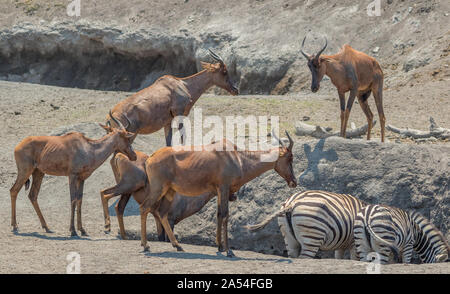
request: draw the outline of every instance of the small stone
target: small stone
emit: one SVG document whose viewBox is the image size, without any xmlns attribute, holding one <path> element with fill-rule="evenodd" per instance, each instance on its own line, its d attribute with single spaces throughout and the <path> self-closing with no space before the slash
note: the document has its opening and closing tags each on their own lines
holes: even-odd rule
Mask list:
<svg viewBox="0 0 450 294">
<path fill-rule="evenodd" d="M 19 111 L 14 111 L 14 115 L 21 115 L 21 112 Z"/>
<path fill-rule="evenodd" d="M 54 109 L 52 110 L 57 110 L 61 107 L 51 104 L 49 105 Z"/>
<path fill-rule="evenodd" d="M 378 53 L 380 49 L 380 47 L 376 47 L 371 51 L 374 53 Z"/>
<path fill-rule="evenodd" d="M 303 116 L 302 120 L 305 121 L 309 121 L 310 119 L 310 117 L 308 116 Z"/>
</svg>

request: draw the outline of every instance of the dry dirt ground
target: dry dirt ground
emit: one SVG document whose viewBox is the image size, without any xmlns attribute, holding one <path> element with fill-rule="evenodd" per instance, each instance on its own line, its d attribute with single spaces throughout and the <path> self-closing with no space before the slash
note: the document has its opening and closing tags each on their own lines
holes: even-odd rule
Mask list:
<svg viewBox="0 0 450 294">
<path fill-rule="evenodd" d="M 86 181 L 83 202 L 83 221 L 89 237 L 68 238 L 69 210 L 69 199 L 68 182 L 66 178 L 45 176 L 39 198 L 41 209 L 53 233 L 47 235 L 40 227 L 38 219 L 24 191 L 20 192 L 18 199 L 18 214 L 19 234 L 11 233 L 9 189 L 15 180 L 16 169 L 13 157 L 14 146 L 24 137 L 30 135 L 44 135 L 61 126 L 83 122 L 102 121 L 109 108 L 130 93 L 95 91 L 6 82 L 0 82 L 0 120 L 2 124 L 0 131 L 0 196 L 0 245 L 0 273 L 65 273 L 69 263 L 66 258 L 70 251 L 79 252 L 81 259 L 81 272 L 86 273 L 365 273 L 367 263 L 344 260 L 302 260 L 262 254 L 256 252 L 235 250 L 236 257 L 230 259 L 218 253 L 215 247 L 195 245 L 195 241 L 183 245 L 185 252 L 176 252 L 169 243 L 150 242 L 150 253 L 143 253 L 138 238 L 130 240 L 120 240 L 116 235 L 118 222 L 112 217 L 112 234 L 106 235 L 103 231 L 103 217 L 99 195 L 100 189 L 113 185 L 114 181 L 107 161 Z M 204 115 L 219 113 L 225 114 L 232 109 L 239 109 L 242 115 L 251 113 L 280 115 L 282 122 L 288 124 L 297 117 L 294 113 L 308 114 L 314 122 L 325 113 L 336 115 L 330 108 L 336 106 L 324 96 L 311 99 L 301 95 L 293 97 L 254 97 L 250 95 L 242 97 L 207 96 L 198 100 Z M 394 265 L 382 266 L 381 273 L 450 273 L 450 264 L 432 265 Z M 162 132 L 137 138 L 135 148 L 150 153 L 163 145 Z M 125 216 L 126 230 L 139 232 L 139 216 Z M 155 240 L 153 221 L 149 220 L 149 240 Z M 285 102 L 295 106 L 298 111 L 292 109 L 286 113 Z M 355 111 L 353 118 L 362 120 L 360 111 Z M 388 106 L 385 112 L 389 113 L 393 110 Z M 303 106 L 316 111 L 307 111 Z M 336 123 L 330 119 L 329 124 Z M 296 142 L 302 138 L 296 137 Z"/>
</svg>

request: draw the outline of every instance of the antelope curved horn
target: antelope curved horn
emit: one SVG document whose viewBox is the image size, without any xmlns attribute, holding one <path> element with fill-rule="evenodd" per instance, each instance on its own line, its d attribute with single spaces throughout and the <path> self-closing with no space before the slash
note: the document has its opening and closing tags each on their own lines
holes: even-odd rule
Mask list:
<svg viewBox="0 0 450 294">
<path fill-rule="evenodd" d="M 274 129 L 272 129 L 272 137 L 276 139 L 274 140 L 277 140 L 282 147 L 285 147 L 284 143 L 275 135 Z"/>
<path fill-rule="evenodd" d="M 285 133 L 289 140 L 289 144 L 288 149 L 291 150 L 292 150 L 293 145 L 294 143 L 292 139 L 287 131 L 285 131 Z"/>
<path fill-rule="evenodd" d="M 326 48 L 327 46 L 327 39 L 325 36 L 325 44 L 323 48 L 316 54 L 315 59 L 318 59 L 319 57 Z"/>
<path fill-rule="evenodd" d="M 213 58 L 217 61 L 223 64 L 224 62 L 222 58 L 217 54 L 210 49 L 208 49 L 211 56 Z"/>
<path fill-rule="evenodd" d="M 114 117 L 112 114 L 111 109 L 109 112 L 109 115 L 111 118 L 121 129 L 126 130 L 122 123 L 115 118 Z"/>
<path fill-rule="evenodd" d="M 124 114 L 123 115 L 125 118 L 127 122 L 127 126 L 124 128 L 127 129 L 130 127 L 131 123 L 131 122 L 127 116 L 128 115 Z"/>
<path fill-rule="evenodd" d="M 301 50 L 300 50 L 303 56 L 308 60 L 309 60 L 311 56 L 303 51 L 304 45 L 306 39 L 306 35 L 303 40 Z"/>
</svg>

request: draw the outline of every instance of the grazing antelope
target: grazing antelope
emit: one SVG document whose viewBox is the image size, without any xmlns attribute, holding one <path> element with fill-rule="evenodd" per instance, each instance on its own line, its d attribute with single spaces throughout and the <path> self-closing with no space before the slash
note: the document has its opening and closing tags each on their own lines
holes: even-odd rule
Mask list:
<svg viewBox="0 0 450 294">
<path fill-rule="evenodd" d="M 100 124 L 108 133 L 103 137 L 97 140 L 90 139 L 78 132 L 73 132 L 60 136 L 30 136 L 21 141 L 13 150 L 18 171 L 17 180 L 10 190 L 12 214 L 11 224 L 15 232 L 18 228 L 16 221 L 16 201 L 18 193 L 24 184 L 27 190 L 30 182 L 29 177 L 33 178 L 31 189 L 28 196 L 40 220 L 43 229 L 50 232 L 38 205 L 37 200 L 42 180 L 45 174 L 57 176 L 69 176 L 71 211 L 70 230 L 72 237 L 77 235 L 74 225 L 75 206 L 77 210 L 77 228 L 84 236 L 87 232 L 82 228 L 81 215 L 81 208 L 84 182 L 113 152 L 121 152 L 127 155 L 130 160 L 136 160 L 136 155 L 132 148 L 131 143 L 136 135 L 123 129 L 114 128 Z"/>
<path fill-rule="evenodd" d="M 329 251 L 334 250 L 336 259 L 343 259 L 345 250 L 350 250 L 350 259 L 356 259 L 353 236 L 353 229 L 357 213 L 366 203 L 350 195 L 344 194 L 339 194 L 323 191 L 307 191 L 294 194 L 282 204 L 280 209 L 262 222 L 256 225 L 246 226 L 250 231 L 254 231 L 264 228 L 273 218 L 278 217 L 278 223 L 285 242 L 289 257 L 314 258 L 319 250 Z"/>
<path fill-rule="evenodd" d="M 424 217 L 416 212 L 408 212 L 401 209 L 382 205 L 368 205 L 359 212 L 356 219 L 354 233 L 356 251 L 361 261 L 366 261 L 368 253 L 374 251 L 380 254 L 380 262 L 384 264 L 398 261 L 410 264 L 413 250 L 417 252 L 423 263 L 435 263 L 448 261 L 450 253 L 450 248 L 445 238 L 439 230 Z"/>
<path fill-rule="evenodd" d="M 117 184 L 116 186 L 101 191 L 101 196 L 105 219 L 105 232 L 110 232 L 110 218 L 108 210 L 108 200 L 116 196 L 121 195 L 121 196 L 115 207 L 116 213 L 118 220 L 120 232 L 122 239 L 127 239 L 124 226 L 123 215 L 126 206 L 131 196 L 131 194 L 138 204 L 141 204 L 145 198 L 146 193 L 148 193 L 147 176 L 145 172 L 145 162 L 149 156 L 142 152 L 135 150 L 137 157 L 136 161 L 132 161 L 122 153 L 118 153 L 112 158 L 110 162 Z M 171 229 L 174 229 L 175 224 L 197 212 L 217 194 L 208 192 L 196 197 L 191 197 L 175 194 L 173 202 L 171 204 L 168 214 L 168 219 Z M 159 220 L 155 217 L 159 241 L 168 240 L 164 230 Z M 229 201 L 233 201 L 236 199 L 234 194 L 231 195 Z"/>
<path fill-rule="evenodd" d="M 237 146 L 226 140 L 221 141 L 222 145 L 219 149 L 218 143 L 200 146 L 202 151 L 179 150 L 171 147 L 161 148 L 148 158 L 145 165 L 150 190 L 140 208 L 141 216 L 141 243 L 145 250 L 148 250 L 146 236 L 146 222 L 147 214 L 151 211 L 159 218 L 173 246 L 179 251 L 183 250 L 177 241 L 168 223 L 167 214 L 169 206 L 160 201 L 164 198 L 170 204 L 176 192 L 188 196 L 193 196 L 209 192 L 218 194 L 217 230 L 216 241 L 220 251 L 227 251 L 227 256 L 232 257 L 233 253 L 228 244 L 228 236 L 227 227 L 229 214 L 228 203 L 230 194 L 238 191 L 241 186 L 269 170 L 274 169 L 288 184 L 292 189 L 297 185 L 292 166 L 293 156 L 292 152 L 293 142 L 288 133 L 286 132 L 290 142 L 288 148 L 278 139 L 280 146 L 264 151 L 246 151 L 238 150 Z M 224 244 L 222 244 L 222 230 L 224 234 Z M 272 160 L 266 160 L 269 156 Z"/>
<path fill-rule="evenodd" d="M 319 90 L 321 81 L 324 75 L 328 76 L 335 87 L 337 88 L 340 102 L 341 113 L 340 120 L 341 118 L 340 135 L 346 137 L 346 129 L 350 113 L 355 97 L 357 97 L 360 105 L 367 119 L 368 123 L 367 140 L 370 140 L 372 125 L 373 127 L 373 115 L 369 107 L 368 100 L 371 93 L 373 93 L 380 121 L 381 131 L 381 141 L 384 142 L 385 136 L 385 118 L 382 101 L 383 81 L 384 76 L 381 68 L 376 59 L 354 49 L 348 45 L 344 45 L 339 53 L 332 55 L 321 55 L 327 46 L 327 41 L 324 47 L 315 55 L 310 55 L 304 52 L 303 47 L 307 36 L 303 39 L 301 52 L 308 62 L 307 63 L 312 75 L 311 91 L 315 93 Z M 350 92 L 346 106 L 345 104 L 345 92 Z"/>
<path fill-rule="evenodd" d="M 224 89 L 233 95 L 238 95 L 238 90 L 231 82 L 227 68 L 222 58 L 210 50 L 210 55 L 218 62 L 214 64 L 201 62 L 203 70 L 191 76 L 183 78 L 179 78 L 169 75 L 162 76 L 155 83 L 125 99 L 120 102 L 112 108 L 112 112 L 116 118 L 123 123 L 128 131 L 140 134 L 149 134 L 164 128 L 167 146 L 171 146 L 172 136 L 172 119 L 177 116 L 187 116 L 193 106 L 202 94 L 213 85 L 217 86 Z M 182 130 L 182 124 L 180 124 L 178 129 Z M 110 122 L 113 126 L 115 122 Z M 110 116 L 106 119 L 110 120 Z"/>
</svg>

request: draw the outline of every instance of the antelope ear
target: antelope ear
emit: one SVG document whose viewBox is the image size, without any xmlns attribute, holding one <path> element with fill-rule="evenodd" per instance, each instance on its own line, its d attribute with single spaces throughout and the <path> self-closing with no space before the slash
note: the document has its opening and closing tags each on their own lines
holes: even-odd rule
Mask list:
<svg viewBox="0 0 450 294">
<path fill-rule="evenodd" d="M 99 126 L 103 128 L 103 129 L 109 133 L 110 132 L 112 132 L 112 128 L 110 126 L 104 125 L 100 123 L 99 122 Z"/>
<path fill-rule="evenodd" d="M 201 62 L 201 65 L 203 69 L 205 69 L 210 72 L 216 72 L 220 70 L 221 69 L 221 65 L 219 64 L 212 64 L 204 62 Z"/>
<path fill-rule="evenodd" d="M 207 70 L 208 71 L 213 71 L 212 68 L 212 64 L 201 61 L 201 64 L 202 68 Z"/>
</svg>

